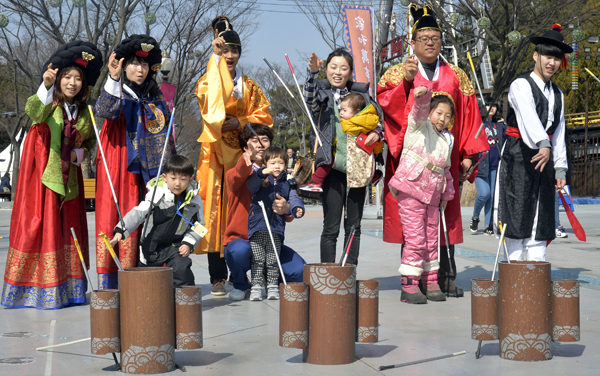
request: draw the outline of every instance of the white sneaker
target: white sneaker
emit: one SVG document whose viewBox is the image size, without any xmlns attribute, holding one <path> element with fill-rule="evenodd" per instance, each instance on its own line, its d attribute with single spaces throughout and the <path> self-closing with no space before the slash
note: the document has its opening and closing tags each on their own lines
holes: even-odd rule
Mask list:
<svg viewBox="0 0 600 376">
<path fill-rule="evenodd" d="M 234 289 L 230 291 L 229 296 L 229 300 L 234 301 L 241 301 L 247 299 L 249 294 L 249 290 L 239 290 L 234 288 Z"/>
<path fill-rule="evenodd" d="M 555 232 L 557 238 L 568 238 L 568 236 L 560 227 L 556 229 Z"/>
<path fill-rule="evenodd" d="M 279 287 L 276 285 L 268 285 L 267 288 L 267 299 L 270 300 L 279 300 L 280 298 Z"/>
<path fill-rule="evenodd" d="M 251 288 L 250 299 L 252 301 L 262 301 L 262 287 L 260 286 L 254 286 Z"/>
</svg>

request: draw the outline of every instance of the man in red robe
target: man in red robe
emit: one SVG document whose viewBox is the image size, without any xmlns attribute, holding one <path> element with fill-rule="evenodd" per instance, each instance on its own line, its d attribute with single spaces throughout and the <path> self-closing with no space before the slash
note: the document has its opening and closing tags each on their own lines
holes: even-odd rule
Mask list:
<svg viewBox="0 0 600 376">
<path fill-rule="evenodd" d="M 477 175 L 474 171 L 467 173 L 472 165 L 472 160 L 480 151 L 489 150 L 489 145 L 483 131 L 477 139 L 475 135 L 482 121 L 473 87 L 464 71 L 456 66 L 444 62 L 439 59 L 442 43 L 442 33 L 430 6 L 419 9 L 413 4 L 410 9 L 415 21 L 412 31 L 411 46 L 414 52 L 405 63 L 395 65 L 388 70 L 379 82 L 377 99 L 385 114 L 385 124 L 386 138 L 389 148 L 387 158 L 384 191 L 384 229 L 383 240 L 392 243 L 403 243 L 403 236 L 398 209 L 398 203 L 389 190 L 388 183 L 398 166 L 410 111 L 414 103 L 413 90 L 421 85 L 431 86 L 435 94 L 447 94 L 452 98 L 455 106 L 455 115 L 449 126 L 455 140 L 451 156 L 451 172 L 454 179 L 454 190 L 459 193 L 459 183 Z M 444 211 L 450 246 L 450 261 L 448 257 L 445 239 L 441 237 L 439 284 L 442 290 L 449 296 L 464 296 L 462 289 L 455 287 L 453 281 L 456 277 L 456 268 L 454 260 L 454 245 L 462 243 L 463 239 L 460 206 L 460 195 L 456 195 Z"/>
</svg>

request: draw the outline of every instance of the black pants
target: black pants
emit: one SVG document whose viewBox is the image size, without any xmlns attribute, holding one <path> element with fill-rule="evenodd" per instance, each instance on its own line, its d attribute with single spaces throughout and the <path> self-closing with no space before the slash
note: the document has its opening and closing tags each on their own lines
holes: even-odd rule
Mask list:
<svg viewBox="0 0 600 376">
<path fill-rule="evenodd" d="M 354 236 L 348 257 L 346 263 L 357 265 L 359 253 L 361 228 L 360 225 L 362 219 L 365 199 L 366 195 L 366 188 L 351 188 L 347 191 L 347 181 L 346 174 L 336 170 L 332 169 L 323 184 L 323 192 L 322 197 L 324 217 L 324 223 L 320 246 L 322 263 L 332 263 L 336 262 L 336 245 L 340 229 L 342 213 L 345 207 L 344 230 L 344 244 L 346 244 L 350 235 L 351 227 L 355 225 L 355 231 Z"/>
<path fill-rule="evenodd" d="M 161 250 L 158 254 L 158 256 L 155 262 L 147 262 L 146 267 L 161 267 L 166 264 L 166 267 L 173 268 L 173 285 L 175 288 L 183 286 L 195 286 L 195 278 L 193 272 L 191 271 L 192 261 L 190 257 L 182 257 L 179 253 L 179 246 L 171 246 Z"/>
<path fill-rule="evenodd" d="M 445 280 L 445 278 L 450 278 L 451 280 L 455 280 L 457 273 L 456 274 L 455 252 L 455 248 L 454 244 L 449 246 L 450 254 L 450 262 L 448 256 L 448 252 L 446 246 L 440 246 L 440 267 L 438 275 L 438 281 L 442 284 Z M 452 267 L 450 271 L 450 263 Z"/>
<path fill-rule="evenodd" d="M 220 256 L 220 252 L 209 252 L 207 254 L 209 275 L 210 277 L 210 283 L 213 284 L 218 281 L 223 280 L 227 280 L 228 274 L 228 270 L 225 259 Z"/>
</svg>

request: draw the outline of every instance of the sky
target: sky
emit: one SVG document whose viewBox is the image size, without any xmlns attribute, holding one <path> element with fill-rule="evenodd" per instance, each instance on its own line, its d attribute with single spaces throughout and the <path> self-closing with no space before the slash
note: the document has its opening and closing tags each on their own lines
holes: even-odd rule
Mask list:
<svg viewBox="0 0 600 376">
<path fill-rule="evenodd" d="M 287 66 L 284 54 L 288 54 L 300 84 L 306 79 L 306 69 L 308 65 L 308 57 L 311 52 L 315 52 L 319 58 L 324 60 L 331 51 L 319 33 L 304 14 L 300 12 L 292 0 L 257 0 L 262 12 L 258 20 L 259 24 L 257 31 L 250 38 L 246 38 L 244 49 L 239 65 L 251 64 L 261 66 L 267 66 L 262 59 L 266 58 L 272 64 L 278 63 Z M 373 0 L 378 4 L 380 0 Z M 352 5 L 352 0 L 347 2 Z"/>
</svg>

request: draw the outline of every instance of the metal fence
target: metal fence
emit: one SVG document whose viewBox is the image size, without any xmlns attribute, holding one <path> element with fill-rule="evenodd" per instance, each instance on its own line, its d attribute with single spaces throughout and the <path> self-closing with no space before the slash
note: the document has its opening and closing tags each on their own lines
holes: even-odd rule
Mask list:
<svg viewBox="0 0 600 376">
<path fill-rule="evenodd" d="M 587 128 L 587 133 L 585 127 L 578 127 L 568 131 L 569 146 L 571 158 L 570 170 L 571 172 L 571 186 L 572 195 L 578 197 L 600 197 L 600 127 Z"/>
</svg>

